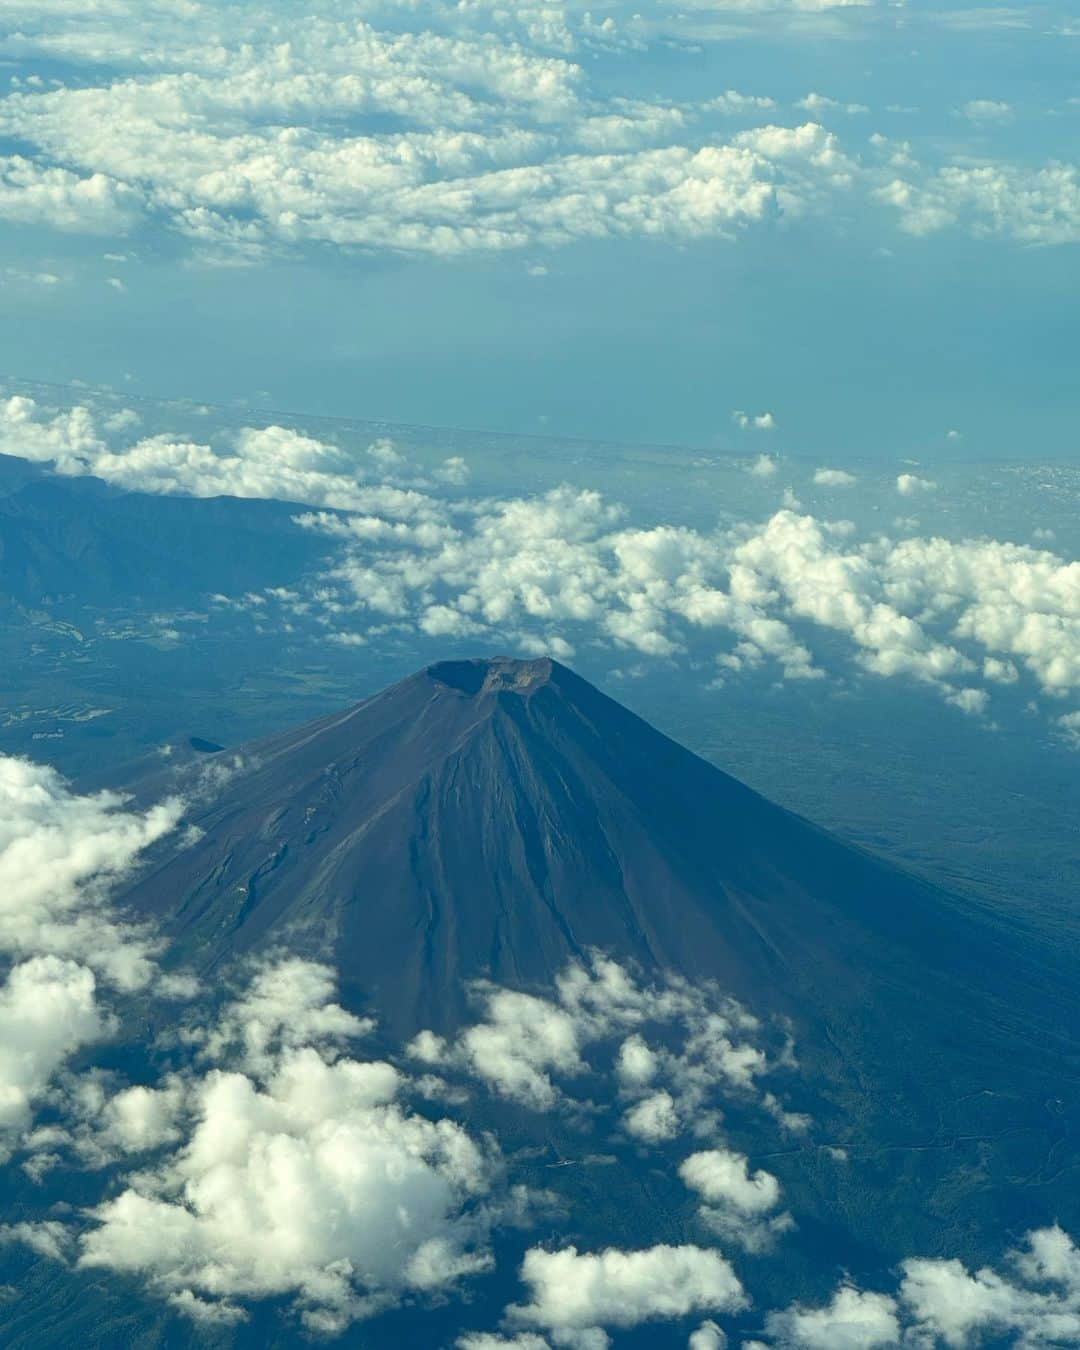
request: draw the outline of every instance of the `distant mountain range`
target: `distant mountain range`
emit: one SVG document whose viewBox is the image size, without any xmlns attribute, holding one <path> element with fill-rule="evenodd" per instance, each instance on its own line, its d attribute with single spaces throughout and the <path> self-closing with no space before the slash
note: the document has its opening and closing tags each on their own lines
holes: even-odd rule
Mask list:
<svg viewBox="0 0 1080 1350">
<path fill-rule="evenodd" d="M 223 497 L 208 499 L 152 495 L 121 490 L 93 477 L 63 477 L 30 462 L 0 454 L 0 604 L 34 608 L 47 604 L 58 617 L 79 617 L 83 606 L 138 607 L 204 603 L 208 594 L 222 590 L 230 594 L 290 582 L 326 551 L 324 542 L 290 523 L 298 508 L 288 503 Z"/>
</svg>

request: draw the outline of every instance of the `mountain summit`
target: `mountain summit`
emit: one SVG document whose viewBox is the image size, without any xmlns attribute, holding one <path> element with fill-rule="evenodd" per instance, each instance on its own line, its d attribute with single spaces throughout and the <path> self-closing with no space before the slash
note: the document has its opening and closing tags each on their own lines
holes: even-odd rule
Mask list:
<svg viewBox="0 0 1080 1350">
<path fill-rule="evenodd" d="M 546 684 L 576 678 L 563 666 L 549 658 L 522 660 L 502 657 L 498 658 L 449 661 L 434 664 L 423 672 L 430 680 L 461 692 L 471 697 L 498 692 L 511 692 L 526 696 Z"/>
</svg>

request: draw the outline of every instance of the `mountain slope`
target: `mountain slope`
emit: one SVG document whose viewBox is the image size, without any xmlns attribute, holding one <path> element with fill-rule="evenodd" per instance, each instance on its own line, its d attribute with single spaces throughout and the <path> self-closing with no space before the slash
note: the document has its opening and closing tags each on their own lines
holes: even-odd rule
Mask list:
<svg viewBox="0 0 1080 1350">
<path fill-rule="evenodd" d="M 555 662 L 496 660 L 436 664 L 349 711 L 244 750 L 242 767 L 191 815 L 201 837 L 141 877 L 127 899 L 165 924 L 178 954 L 209 970 L 235 955 L 282 943 L 334 959 L 351 998 L 374 1007 L 394 1034 L 455 1027 L 465 1011 L 467 982 L 481 976 L 520 986 L 550 980 L 569 957 L 594 946 L 642 964 L 718 980 L 741 1000 L 810 1027 L 821 1054 L 865 1074 L 886 1066 L 910 1103 L 926 1092 L 926 1067 L 908 1053 L 928 1037 L 949 1047 L 948 1070 L 981 1087 L 980 1073 L 994 1073 L 1006 1044 L 1024 1075 L 1074 1074 L 1072 983 L 1047 972 L 1046 956 L 1000 920 L 849 846 L 767 801 L 671 741 Z"/>
</svg>

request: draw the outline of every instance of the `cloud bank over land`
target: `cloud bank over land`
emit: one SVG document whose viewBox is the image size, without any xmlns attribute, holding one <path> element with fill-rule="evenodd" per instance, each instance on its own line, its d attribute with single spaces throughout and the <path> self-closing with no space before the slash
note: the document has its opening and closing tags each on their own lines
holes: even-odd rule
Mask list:
<svg viewBox="0 0 1080 1350">
<path fill-rule="evenodd" d="M 249 968 L 236 995 L 209 1019 L 194 1009 L 163 1035 L 173 1066 L 160 1080 L 134 1085 L 88 1072 L 56 1102 L 58 1119 L 49 1132 L 50 1168 L 133 1166 L 108 1198 L 67 1224 L 44 1220 L 5 1231 L 5 1239 L 82 1268 L 136 1274 L 151 1293 L 200 1323 L 245 1320 L 252 1302 L 282 1297 L 308 1330 L 331 1335 L 406 1303 L 442 1298 L 493 1270 L 496 1234 L 551 1212 L 551 1198 L 522 1186 L 496 1140 L 430 1108 L 465 1104 L 477 1093 L 505 1096 L 530 1113 L 556 1111 L 587 1138 L 600 1111 L 615 1124 L 624 1106 L 665 1082 L 678 1106 L 677 1137 L 659 1142 L 685 1154 L 684 1139 L 721 1134 L 722 1102 L 757 1111 L 770 1135 L 780 1129 L 757 1080 L 793 1076 L 790 1042 L 715 989 L 675 979 L 643 985 L 627 969 L 597 954 L 588 965 L 569 965 L 548 997 L 486 985 L 475 990 L 482 1016 L 451 1045 L 424 1032 L 399 1061 L 356 1057 L 356 1048 L 375 1028 L 337 1004 L 334 974 L 328 967 L 284 954 Z M 506 1310 L 507 1325 L 543 1332 L 557 1345 L 606 1345 L 605 1330 L 745 1307 L 748 1299 L 728 1260 L 708 1243 L 595 1252 L 531 1245 L 520 1269 L 526 1300 Z M 738 1218 L 748 1221 L 773 1206 L 780 1192 L 770 1177 L 767 1196 L 734 1198 Z M 701 1151 L 691 1156 L 688 1186 L 701 1191 Z M 65 1025 L 85 1042 L 99 1029 L 69 1017 Z M 723 1201 L 715 1184 L 705 1187 L 711 1204 Z M 647 1141 L 627 1140 L 632 1155 Z M 748 1184 L 765 1186 L 760 1170 Z"/>
<path fill-rule="evenodd" d="M 1080 683 L 1080 569 L 1049 550 L 994 540 L 909 537 L 858 539 L 853 526 L 784 506 L 764 522 L 711 533 L 664 524 L 642 529 L 624 525 L 622 510 L 593 492 L 565 487 L 534 498 L 475 502 L 432 513 L 430 500 L 402 502 L 385 514 L 346 518 L 314 513 L 299 516 L 300 523 L 342 543 L 338 560 L 324 578 L 342 609 L 378 621 L 410 622 L 430 636 L 462 637 L 506 633 L 559 655 L 571 655 L 578 643 L 598 636 L 643 656 L 672 660 L 712 632 L 720 639 L 714 657 L 717 677 L 765 667 L 787 679 L 820 679 L 828 669 L 814 649 L 827 637 L 840 638 L 853 667 L 873 676 L 917 681 L 967 712 L 984 713 L 993 691 L 1025 676 L 1040 693 L 1055 700 L 1075 694 Z"/>
<path fill-rule="evenodd" d="M 0 452 L 53 466 L 63 476 L 95 476 L 126 490 L 203 498 L 219 496 L 288 501 L 341 510 L 370 510 L 396 498 L 386 490 L 392 485 L 412 486 L 410 473 L 395 474 L 400 458 L 389 443 L 377 440 L 361 457 L 283 426 L 240 428 L 229 447 L 221 447 L 159 435 L 129 438 L 123 448 L 113 449 L 117 431 L 133 431 L 140 424 L 136 413 L 113 415 L 113 428 L 99 423 L 87 408 L 78 406 L 64 412 L 46 413 L 31 399 L 17 395 L 0 403 Z M 449 457 L 437 472 L 440 482 L 451 485 L 461 480 L 465 467 L 458 457 Z M 402 495 L 402 501 L 421 500 Z M 418 485 L 432 487 L 431 480 Z"/>
<path fill-rule="evenodd" d="M 562 486 L 523 497 L 467 494 L 468 466 L 456 455 L 424 470 L 383 440 L 357 452 L 283 426 L 239 428 L 213 444 L 144 435 L 121 417 L 114 431 L 84 407 L 55 413 L 19 395 L 0 404 L 0 451 L 54 466 L 62 475 L 96 475 L 126 490 L 204 497 L 222 494 L 297 502 L 299 527 L 325 537 L 330 558 L 323 574 L 267 595 L 221 599 L 240 608 L 258 601 L 261 623 L 316 623 L 334 641 L 363 644 L 367 631 L 391 629 L 430 639 L 499 641 L 569 659 L 582 644 L 597 643 L 659 661 L 709 658 L 715 681 L 749 675 L 796 680 L 867 676 L 921 685 L 968 715 L 993 716 L 995 701 L 1011 689 L 1047 700 L 1048 726 L 1065 741 L 1070 738 L 1080 684 L 1080 564 L 1043 546 L 986 538 L 861 533 L 852 522 L 815 515 L 797 503 L 776 460 L 767 460 L 786 501 L 763 520 L 709 530 L 662 521 L 632 525 L 626 507 L 590 489 Z M 845 489 L 854 474 L 804 470 L 810 488 Z M 928 494 L 931 481 L 906 472 L 894 481 L 902 495 Z"/>
</svg>

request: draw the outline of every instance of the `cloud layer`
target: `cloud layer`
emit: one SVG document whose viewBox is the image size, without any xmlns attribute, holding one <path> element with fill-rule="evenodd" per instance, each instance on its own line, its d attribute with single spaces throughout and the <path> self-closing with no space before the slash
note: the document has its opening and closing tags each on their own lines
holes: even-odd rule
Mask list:
<svg viewBox="0 0 1080 1350">
<path fill-rule="evenodd" d="M 853 195 L 871 220 L 883 210 L 908 233 L 921 236 L 951 227 L 1033 243 L 1072 243 L 1080 231 L 1080 191 L 1073 163 L 1024 164 L 959 154 L 945 163 L 931 142 L 924 165 L 908 144 L 852 135 L 843 146 L 828 125 L 871 110 L 815 91 L 782 108 L 773 96 L 735 91 L 684 103 L 652 94 L 647 75 L 650 50 L 709 42 L 754 21 L 839 34 L 873 22 L 874 5 L 847 0 L 714 0 L 685 7 L 607 5 L 597 13 L 566 3 L 521 6 L 373 3 L 346 17 L 331 3 L 314 6 L 301 32 L 272 4 L 186 4 L 182 11 L 117 1 L 108 6 L 7 7 L 0 46 L 10 61 L 58 66 L 63 76 L 17 78 L 0 104 L 0 127 L 18 150 L 0 158 L 0 217 L 16 223 L 114 237 L 160 223 L 205 258 L 253 262 L 272 254 L 314 246 L 449 257 L 480 251 L 557 247 L 576 240 L 635 236 L 674 242 L 725 237 L 784 218 L 846 212 Z M 973 100 L 958 123 L 978 137 L 997 101 Z M 588 78 L 596 60 L 607 63 L 607 79 Z"/>
<path fill-rule="evenodd" d="M 1049 699 L 1050 725 L 1065 741 L 1072 737 L 1080 679 L 1080 565 L 1042 546 L 968 537 L 862 535 L 851 522 L 812 515 L 785 486 L 780 507 L 763 521 L 710 531 L 664 522 L 630 524 L 626 508 L 592 490 L 565 486 L 528 496 L 466 496 L 467 466 L 456 456 L 425 472 L 383 440 L 358 453 L 285 427 L 242 428 L 213 445 L 145 435 L 124 421 L 112 432 L 84 408 L 53 412 L 17 395 L 0 404 L 0 450 L 54 465 L 61 474 L 94 474 L 126 489 L 193 496 L 231 495 L 289 500 L 315 508 L 295 517 L 300 527 L 324 536 L 333 558 L 322 575 L 266 596 L 222 598 L 236 607 L 258 603 L 262 623 L 316 623 L 335 641 L 363 643 L 367 630 L 391 627 L 432 639 L 500 641 L 567 658 L 582 644 L 601 642 L 644 658 L 710 660 L 716 681 L 748 673 L 799 680 L 866 675 L 919 684 L 966 713 L 987 717 L 1010 688 Z M 842 495 L 853 475 L 833 468 L 812 472 L 809 485 Z M 906 472 L 895 480 L 897 494 L 911 497 L 935 492 L 931 480 Z M 770 484 L 779 462 L 763 456 L 770 473 Z"/>
<path fill-rule="evenodd" d="M 755 1137 L 770 1144 L 814 1130 L 811 1118 L 786 1109 L 777 1093 L 800 1082 L 795 1050 L 781 1025 L 766 1025 L 717 989 L 671 977 L 647 982 L 598 952 L 585 964 L 570 964 L 550 989 L 530 993 L 484 984 L 476 986 L 477 1018 L 450 1042 L 422 1032 L 397 1060 L 357 1055 L 375 1023 L 340 1006 L 330 968 L 283 953 L 234 974 L 236 992 L 212 1012 L 194 1007 L 171 1023 L 159 1045 L 170 1067 L 143 1084 L 87 1068 L 54 1099 L 54 1124 L 24 1138 L 27 1148 L 55 1150 L 44 1166 L 111 1169 L 108 1198 L 65 1221 L 43 1215 L 0 1226 L 0 1245 L 22 1245 L 42 1259 L 135 1276 L 185 1318 L 214 1327 L 245 1321 L 263 1300 L 278 1301 L 311 1332 L 335 1337 L 357 1322 L 458 1296 L 497 1269 L 503 1236 L 523 1223 L 542 1229 L 513 1261 L 520 1292 L 493 1327 L 459 1335 L 458 1350 L 604 1350 L 625 1331 L 648 1326 L 687 1338 L 692 1350 L 722 1350 L 738 1327 L 745 1346 L 778 1350 L 968 1347 L 991 1335 L 1034 1350 L 1080 1337 L 1080 1253 L 1061 1228 L 1033 1230 L 999 1270 L 970 1271 L 957 1260 L 913 1258 L 903 1262 L 895 1288 L 875 1291 L 844 1282 L 826 1301 L 754 1311 L 737 1261 L 766 1259 L 795 1227 L 776 1177 L 732 1146 L 726 1135 L 730 1119 L 756 1120 Z M 615 1241 L 588 1249 L 559 1235 L 565 1217 L 548 1195 L 518 1181 L 513 1154 L 455 1117 L 476 1095 L 506 1099 L 527 1113 L 556 1114 L 581 1136 L 645 1155 L 698 1205 L 694 1240 L 634 1245 Z M 48 953 L 17 962 L 0 993 L 0 1128 L 24 1135 L 35 1103 L 73 1053 L 109 1032 L 90 966 Z M 72 821 L 88 807 L 67 794 Z"/>
<path fill-rule="evenodd" d="M 481 1137 L 450 1114 L 478 1094 L 508 1098 L 528 1112 L 554 1112 L 586 1139 L 603 1112 L 634 1158 L 643 1146 L 686 1159 L 682 1181 L 717 1213 L 728 1205 L 727 1239 L 739 1245 L 739 1227 L 749 1230 L 780 1201 L 777 1181 L 723 1146 L 721 1103 L 757 1115 L 770 1138 L 784 1135 L 764 1078 L 791 1081 L 794 1061 L 783 1029 L 764 1026 L 718 990 L 673 979 L 647 984 L 599 953 L 586 965 L 569 965 L 548 995 L 478 985 L 479 1019 L 450 1044 L 423 1032 L 398 1063 L 355 1055 L 375 1024 L 340 1007 L 330 968 L 283 954 L 249 969 L 237 994 L 209 1019 L 195 1007 L 163 1036 L 172 1066 L 157 1079 L 135 1085 L 89 1069 L 57 1103 L 58 1119 L 35 1145 L 52 1151 L 39 1167 L 121 1168 L 110 1197 L 67 1226 L 44 1220 L 6 1235 L 56 1260 L 135 1275 L 184 1315 L 210 1324 L 243 1320 L 252 1302 L 282 1298 L 309 1329 L 332 1334 L 405 1303 L 445 1297 L 493 1268 L 497 1232 L 551 1208 L 551 1197 L 521 1185 L 493 1137 Z M 705 1242 L 586 1252 L 567 1245 L 530 1245 L 519 1273 L 527 1297 L 504 1312 L 510 1332 L 589 1350 L 607 1344 L 607 1329 L 742 1309 L 747 1297 L 728 1259 L 711 1247 L 717 1228 L 703 1221 Z M 12 1017 L 12 1054 L 44 1078 L 78 1045 L 101 1033 L 89 971 L 49 957 L 23 967 L 15 993 L 31 995 L 52 1040 L 35 1031 L 35 1057 L 19 1056 L 21 1022 Z M 626 1109 L 665 1085 L 676 1123 L 662 1138 L 641 1137 L 625 1126 Z M 712 1151 L 687 1151 L 686 1141 L 705 1137 L 716 1145 Z"/>
</svg>

